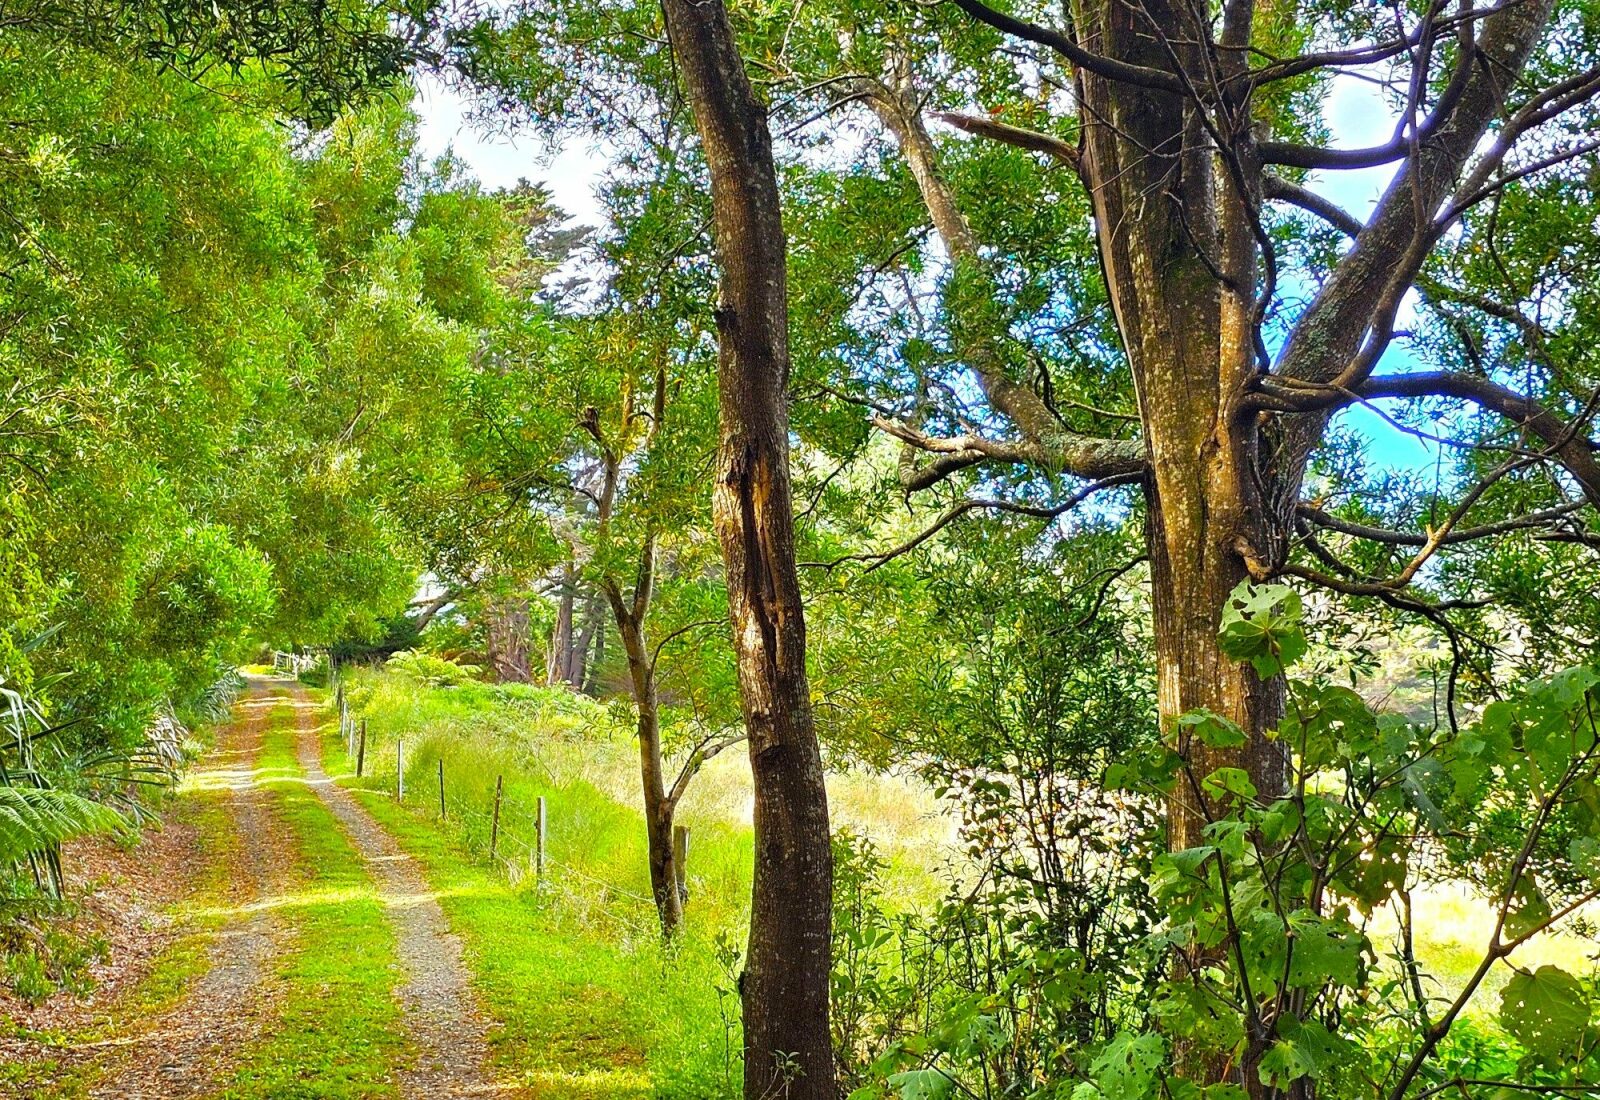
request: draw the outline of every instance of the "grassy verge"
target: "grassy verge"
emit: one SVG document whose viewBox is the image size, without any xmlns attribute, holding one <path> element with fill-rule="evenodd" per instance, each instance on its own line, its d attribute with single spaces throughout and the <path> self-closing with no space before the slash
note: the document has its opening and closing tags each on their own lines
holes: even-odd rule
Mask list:
<svg viewBox="0 0 1600 1100">
<path fill-rule="evenodd" d="M 383 751 L 369 729 L 369 760 L 381 775 L 357 790 L 358 797 L 422 867 L 455 931 L 462 937 L 480 1002 L 494 1024 L 490 1042 L 499 1074 L 550 1100 L 663 1097 L 703 1100 L 738 1095 L 736 1010 L 715 941 L 719 923 L 743 915 L 709 888 L 748 863 L 748 838 L 707 829 L 707 842 L 694 850 L 702 871 L 690 881 L 702 897 L 690 905 L 691 928 L 670 952 L 657 939 L 643 880 L 642 826 L 638 814 L 582 780 L 558 777 L 521 741 L 495 730 L 495 714 L 474 711 L 461 722 L 407 734 L 408 804 L 395 803 L 392 747 Z M 504 865 L 489 866 L 484 831 L 496 776 L 503 776 L 502 843 L 520 868 L 521 842 L 531 839 L 532 808 L 542 794 L 550 808 L 550 852 L 555 861 L 542 885 L 526 875 L 509 881 Z M 335 732 L 324 739 L 325 767 L 349 786 L 353 766 Z M 451 820 L 441 823 L 437 810 L 437 766 L 444 760 Z M 522 737 L 552 739 L 560 733 L 549 726 L 523 726 Z"/>
<path fill-rule="evenodd" d="M 405 1059 L 405 1043 L 395 989 L 397 974 L 394 938 L 378 893 L 359 856 L 314 792 L 304 784 L 296 759 L 293 712 L 286 706 L 274 710 L 259 763 L 263 784 L 274 793 L 274 809 L 295 842 L 295 892 L 277 901 L 283 919 L 292 926 L 294 946 L 277 964 L 272 1015 L 266 1035 L 247 1051 L 221 1095 L 229 1099 L 382 1097 L 395 1095 L 393 1069 Z"/>
</svg>

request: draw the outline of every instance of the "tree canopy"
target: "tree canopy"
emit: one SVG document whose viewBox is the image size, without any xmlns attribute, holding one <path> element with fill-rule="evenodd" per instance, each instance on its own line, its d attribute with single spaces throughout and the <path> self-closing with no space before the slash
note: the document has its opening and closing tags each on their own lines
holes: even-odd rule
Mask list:
<svg viewBox="0 0 1600 1100">
<path fill-rule="evenodd" d="M 747 740 L 755 782 L 756 882 L 744 994 L 747 1095 L 951 1096 L 1423 1098 L 1480 1080 L 1452 1030 L 1490 969 L 1597 898 L 1594 705 L 1600 644 L 1600 369 L 1595 358 L 1600 10 L 1583 0 L 1508 0 L 1487 4 L 1120 0 L 752 3 L 527 0 L 507 6 L 18 4 L 0 11 L 0 610 L 0 661 L 20 725 L 85 747 L 138 751 L 158 714 L 198 712 L 221 675 L 268 644 L 368 656 L 421 645 L 515 680 L 545 679 L 616 699 L 637 732 L 655 900 L 668 936 L 683 920 L 670 840 L 677 802 L 707 759 Z M 823 766 L 911 769 L 959 804 L 975 886 L 951 899 L 896 977 L 834 931 L 833 864 L 861 922 L 872 855 L 829 837 Z M 420 156 L 410 79 L 439 81 L 546 143 L 599 143 L 598 225 L 576 226 L 536 183 L 491 191 L 458 159 Z M 1509 1087 L 1573 1094 L 1595 1082 L 1594 977 L 1541 966 L 1506 983 L 1499 1025 L 1526 1055 Z M 1426 989 L 1408 946 L 1380 959 L 1372 914 L 1394 910 L 1409 936 L 1412 886 L 1447 881 L 1474 889 L 1497 913 L 1495 936 L 1462 1000 Z M 53 779 L 71 795 L 35 817 L 43 849 L 96 819 L 93 778 L 64 755 Z M 1410 697 L 1385 706 L 1378 683 L 1403 649 Z M 1352 145 L 1350 110 L 1376 112 L 1388 137 Z M 7 752 L 38 772 L 28 731 Z"/>
</svg>

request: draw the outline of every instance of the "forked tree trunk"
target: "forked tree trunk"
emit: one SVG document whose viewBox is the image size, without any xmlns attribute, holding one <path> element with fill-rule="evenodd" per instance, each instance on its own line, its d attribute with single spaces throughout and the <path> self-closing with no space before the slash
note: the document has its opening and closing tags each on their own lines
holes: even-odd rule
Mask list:
<svg viewBox="0 0 1600 1100">
<path fill-rule="evenodd" d="M 1249 294 L 1223 293 L 1196 244 L 1237 271 L 1239 285 L 1253 289 L 1255 258 L 1241 206 L 1213 171 L 1208 136 L 1180 97 L 1079 75 L 1084 98 L 1118 125 L 1087 124 L 1079 169 L 1093 198 L 1105 275 L 1139 396 L 1147 453 L 1138 464 L 1146 469 L 1147 550 L 1151 563 L 1159 709 L 1164 729 L 1174 730 L 1176 716 L 1199 706 L 1216 711 L 1259 733 L 1279 718 L 1281 691 L 1220 654 L 1215 635 L 1227 596 L 1248 573 L 1246 557 L 1271 543 L 1255 483 L 1256 439 L 1252 424 L 1228 404 L 1254 367 Z M 894 60 L 884 82 L 860 82 L 854 87 L 897 139 L 945 249 L 956 262 L 982 266 L 981 246 L 939 169 L 936 149 L 921 117 L 922 105 L 901 57 Z M 1030 439 L 1047 441 L 1053 450 L 1077 447 L 1080 472 L 1090 477 L 1119 472 L 1119 462 L 1058 433 L 1050 410 L 1008 376 L 1002 351 L 982 326 L 974 326 L 960 351 L 973 366 L 991 402 L 1006 411 Z M 1264 792 L 1280 786 L 1284 767 L 1274 745 L 1262 738 L 1244 751 L 1215 752 L 1191 745 L 1200 776 L 1223 765 L 1245 767 Z M 1172 846 L 1194 846 L 1207 817 L 1192 791 L 1180 788 L 1169 809 Z"/>
<path fill-rule="evenodd" d="M 682 899 L 678 891 L 673 832 L 676 803 L 668 794 L 662 756 L 659 695 L 652 656 L 648 649 L 642 620 L 629 610 L 618 596 L 611 601 L 626 655 L 636 707 L 643 797 L 647 834 L 647 848 L 653 896 L 664 940 L 674 937 L 682 923 Z"/>
<path fill-rule="evenodd" d="M 715 234 L 721 278 L 718 324 L 720 437 L 712 513 L 723 552 L 739 680 L 755 790 L 755 856 L 750 936 L 742 984 L 746 1100 L 835 1100 L 837 1093 L 829 1030 L 829 995 L 832 865 L 826 791 L 805 669 L 805 629 L 795 561 L 794 528 L 788 463 L 786 250 L 767 120 L 743 68 L 721 0 L 664 0 L 668 31 L 710 167 Z"/>
</svg>

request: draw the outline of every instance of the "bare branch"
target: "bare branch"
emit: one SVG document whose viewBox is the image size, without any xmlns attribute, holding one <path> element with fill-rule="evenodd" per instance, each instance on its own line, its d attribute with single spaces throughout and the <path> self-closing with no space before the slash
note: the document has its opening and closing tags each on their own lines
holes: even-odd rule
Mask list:
<svg viewBox="0 0 1600 1100">
<path fill-rule="evenodd" d="M 934 117 L 947 124 L 968 133 L 1027 150 L 1046 154 L 1075 170 L 1079 167 L 1079 151 L 1075 145 L 1057 136 L 1010 125 L 990 118 L 957 112 L 936 112 Z"/>
</svg>

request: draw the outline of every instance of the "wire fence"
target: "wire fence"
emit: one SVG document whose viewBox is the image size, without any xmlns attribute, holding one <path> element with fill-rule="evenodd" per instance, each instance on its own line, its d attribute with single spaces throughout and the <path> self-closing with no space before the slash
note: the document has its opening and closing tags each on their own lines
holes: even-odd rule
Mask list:
<svg viewBox="0 0 1600 1100">
<path fill-rule="evenodd" d="M 440 787 L 433 793 L 405 784 L 404 737 L 394 739 L 397 768 L 387 793 L 419 819 L 431 818 L 470 854 L 484 859 L 514 887 L 531 880 L 536 894 L 585 914 L 599 914 L 638 937 L 657 935 L 653 898 L 550 854 L 548 839 L 550 815 L 561 810 L 542 795 L 532 807 L 504 792 L 504 777 L 498 775 L 493 799 L 485 807 L 468 804 L 459 796 L 449 798 L 443 758 L 435 758 Z M 340 739 L 350 765 L 358 777 L 367 780 L 367 721 L 353 714 L 336 666 L 330 676 L 331 699 Z M 526 826 L 530 821 L 535 825 L 530 836 Z"/>
</svg>

